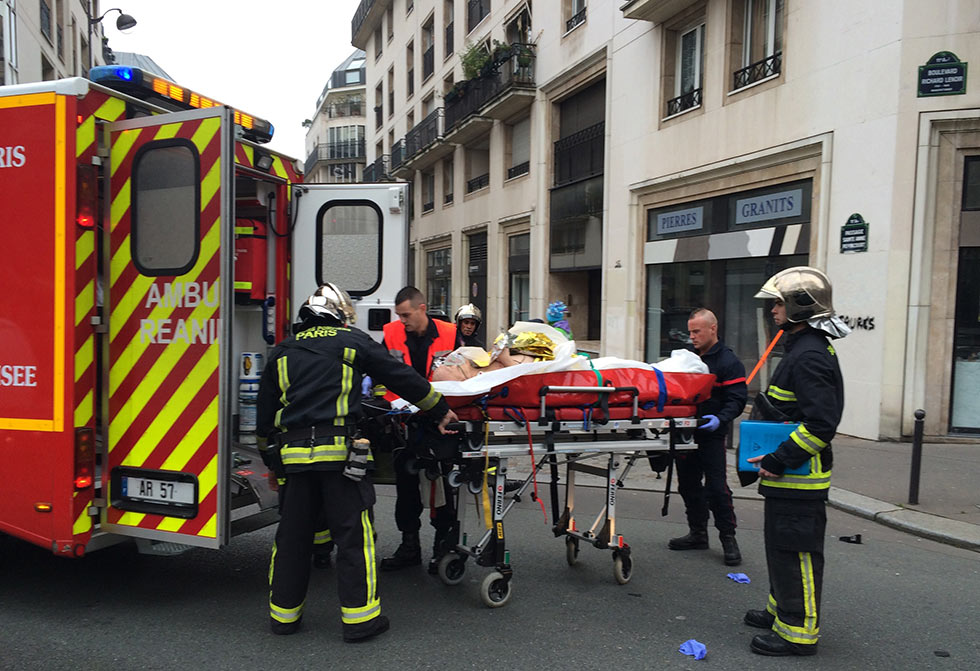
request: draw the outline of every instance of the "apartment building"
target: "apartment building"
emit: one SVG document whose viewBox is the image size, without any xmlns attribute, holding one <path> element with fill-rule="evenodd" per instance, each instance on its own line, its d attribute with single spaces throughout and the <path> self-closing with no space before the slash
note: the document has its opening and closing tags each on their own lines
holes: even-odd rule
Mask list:
<svg viewBox="0 0 980 671">
<path fill-rule="evenodd" d="M 104 44 L 104 36 L 101 21 L 90 25 L 89 16 L 97 18 L 103 15 L 99 0 L 0 0 L 0 85 L 52 80 L 72 76 L 85 76 L 90 66 L 104 65 L 109 52 Z M 90 52 L 89 44 L 94 44 L 95 48 Z M 110 14 L 106 20 L 113 20 L 114 15 Z"/>
<path fill-rule="evenodd" d="M 365 131 L 366 127 L 365 98 L 365 53 L 358 49 L 333 71 L 318 100 L 315 116 L 307 122 L 305 174 L 307 181 L 318 183 L 362 182 L 365 163 Z"/>
<path fill-rule="evenodd" d="M 765 278 L 782 268 L 803 263 L 824 268 L 835 283 L 835 306 L 855 331 L 838 345 L 848 393 L 842 432 L 869 438 L 909 435 L 915 408 L 925 408 L 928 435 L 980 432 L 980 85 L 969 81 L 967 64 L 980 58 L 980 0 L 864 2 L 790 0 L 363 0 L 352 21 L 353 44 L 366 52 L 368 115 L 366 179 L 405 179 L 413 183 L 413 277 L 432 305 L 450 311 L 470 300 L 485 308 L 488 331 L 503 329 L 514 319 L 541 316 L 550 300 L 568 302 L 576 339 L 587 352 L 656 361 L 684 342 L 688 311 L 704 304 L 719 314 L 722 336 L 751 369 L 774 333 L 764 304 L 752 297 Z M 766 385 L 769 365 L 751 385 Z"/>
</svg>

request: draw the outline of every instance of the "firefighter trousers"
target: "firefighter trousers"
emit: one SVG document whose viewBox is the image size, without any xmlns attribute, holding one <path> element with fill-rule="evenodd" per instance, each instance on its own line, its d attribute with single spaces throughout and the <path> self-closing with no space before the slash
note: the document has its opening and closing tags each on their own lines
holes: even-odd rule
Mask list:
<svg viewBox="0 0 980 671">
<path fill-rule="evenodd" d="M 273 549 L 270 570 L 270 616 L 274 621 L 286 624 L 297 622 L 302 615 L 310 574 L 311 555 L 318 523 L 325 520 L 337 550 L 336 568 L 342 619 L 345 630 L 351 633 L 363 628 L 381 612 L 377 588 L 377 569 L 370 509 L 374 502 L 373 484 L 368 476 L 357 483 L 337 471 L 309 471 L 289 473 L 280 511 L 281 516 Z"/>
<path fill-rule="evenodd" d="M 675 460 L 678 480 L 678 491 L 684 501 L 688 524 L 691 529 L 706 529 L 710 511 L 720 535 L 733 535 L 737 526 L 731 491 L 727 483 L 727 471 L 724 432 L 720 429 L 709 434 L 697 436 L 698 450 L 676 454 Z"/>
<path fill-rule="evenodd" d="M 779 636 L 791 642 L 805 645 L 817 643 L 819 638 L 819 610 L 821 598 L 824 557 L 823 551 L 826 522 L 825 502 L 821 500 L 799 500 L 767 497 L 765 501 L 765 544 L 770 584 L 770 593 L 766 610 L 776 618 L 772 628 Z"/>
</svg>

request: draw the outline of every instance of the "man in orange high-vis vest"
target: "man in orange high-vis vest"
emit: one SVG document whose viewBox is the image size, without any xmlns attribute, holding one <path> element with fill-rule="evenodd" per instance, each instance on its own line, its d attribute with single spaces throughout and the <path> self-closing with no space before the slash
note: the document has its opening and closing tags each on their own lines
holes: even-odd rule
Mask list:
<svg viewBox="0 0 980 671">
<path fill-rule="evenodd" d="M 393 357 L 411 366 L 427 379 L 431 378 L 433 360 L 449 353 L 461 344 L 454 324 L 428 317 L 424 296 L 416 287 L 406 286 L 395 296 L 395 310 L 399 320 L 385 325 L 383 344 Z M 409 472 L 407 467 L 411 456 L 404 448 L 395 452 L 393 463 L 396 477 L 395 521 L 402 536 L 401 543 L 392 556 L 383 558 L 380 569 L 388 571 L 421 565 L 420 518 L 423 509 L 418 474 Z M 433 559 L 429 566 L 430 572 L 437 567 L 442 552 L 441 545 L 453 521 L 453 509 L 448 505 L 432 508 L 430 523 L 436 528 L 433 546 Z M 396 398 L 389 394 L 386 399 Z"/>
</svg>

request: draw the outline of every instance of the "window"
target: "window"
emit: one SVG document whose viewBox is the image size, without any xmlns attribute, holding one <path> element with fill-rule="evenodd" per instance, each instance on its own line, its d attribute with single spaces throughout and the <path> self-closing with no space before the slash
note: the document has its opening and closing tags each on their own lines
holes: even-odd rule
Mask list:
<svg viewBox="0 0 980 671">
<path fill-rule="evenodd" d="M 530 129 L 530 118 L 526 117 L 509 127 L 509 163 L 507 173 L 507 179 L 509 179 L 529 173 Z"/>
<path fill-rule="evenodd" d="M 454 197 L 454 163 L 452 157 L 443 161 L 443 182 L 444 204 L 452 204 Z"/>
<path fill-rule="evenodd" d="M 395 104 L 394 93 L 395 84 L 394 65 L 388 69 L 388 92 L 387 96 L 388 102 L 388 119 L 393 116 Z"/>
<path fill-rule="evenodd" d="M 406 0 L 406 16 L 412 12 L 414 8 L 414 0 Z"/>
<path fill-rule="evenodd" d="M 344 73 L 344 83 L 348 85 L 363 83 L 363 77 L 364 59 L 357 59 L 359 60 L 352 61 Z"/>
<path fill-rule="evenodd" d="M 444 60 L 454 53 L 454 5 L 452 0 L 444 0 L 444 10 L 443 14 L 444 20 Z"/>
<path fill-rule="evenodd" d="M 702 81 L 702 71 L 704 59 L 704 23 L 680 34 L 676 39 L 675 71 L 673 96 L 667 103 L 666 116 L 670 116 L 701 105 Z"/>
<path fill-rule="evenodd" d="M 489 186 L 489 136 L 485 136 L 465 148 L 466 171 L 467 187 L 466 192 L 470 193 Z"/>
<path fill-rule="evenodd" d="M 386 12 L 387 40 L 392 40 L 394 36 L 394 2 L 391 2 L 388 6 Z"/>
<path fill-rule="evenodd" d="M 440 311 L 447 316 L 451 314 L 450 289 L 452 270 L 450 247 L 428 252 L 426 254 L 427 306 L 429 311 Z"/>
<path fill-rule="evenodd" d="M 364 127 L 357 125 L 345 126 L 328 128 L 328 151 L 327 158 L 331 160 L 364 157 Z"/>
<path fill-rule="evenodd" d="M 200 220 L 200 173 L 199 156 L 196 146 L 187 139 L 168 139 L 149 142 L 138 150 L 134 158 L 132 172 L 132 221 L 131 254 L 137 268 L 144 276 L 182 275 L 192 268 L 198 257 Z"/>
<path fill-rule="evenodd" d="M 563 0 L 563 16 L 565 23 L 565 32 L 569 32 L 586 21 L 586 0 Z"/>
<path fill-rule="evenodd" d="M 980 210 L 980 156 L 971 156 L 965 158 L 964 167 L 964 171 L 962 205 L 962 210 L 971 211 Z"/>
<path fill-rule="evenodd" d="M 491 12 L 491 0 L 467 0 L 467 32 L 472 32 L 476 26 Z"/>
<path fill-rule="evenodd" d="M 422 214 L 432 211 L 434 208 L 435 194 L 435 176 L 434 171 L 425 171 L 421 173 Z"/>
<path fill-rule="evenodd" d="M 530 255 L 530 233 L 509 236 L 508 242 L 509 299 L 509 323 L 528 320 L 530 316 L 529 309 L 529 277 Z"/>
<path fill-rule="evenodd" d="M 406 50 L 406 63 L 407 89 L 406 98 L 411 98 L 414 93 L 414 41 L 408 43 Z"/>
<path fill-rule="evenodd" d="M 39 9 L 40 15 L 39 19 L 40 23 L 40 30 L 42 34 L 50 43 L 52 40 L 52 20 L 50 4 L 45 0 L 39 0 Z"/>
<path fill-rule="evenodd" d="M 344 268 L 344 288 L 352 295 L 362 295 L 372 292 L 380 284 L 382 249 L 382 234 L 381 230 L 382 212 L 373 202 L 355 200 L 351 201 L 329 201 L 321 208 L 317 216 L 317 230 L 316 277 L 319 285 L 335 280 L 337 268 Z M 351 263 L 351 259 L 357 259 L 358 263 Z"/>
<path fill-rule="evenodd" d="M 422 76 L 424 81 L 434 73 L 434 46 L 435 42 L 434 27 L 434 17 L 430 17 L 422 29 L 422 46 L 423 50 L 422 57 Z"/>
<path fill-rule="evenodd" d="M 380 24 L 374 33 L 375 53 L 375 60 L 377 61 L 381 56 L 383 52 L 382 30 Z"/>
<path fill-rule="evenodd" d="M 733 63 L 737 64 L 733 76 L 733 90 L 738 89 L 779 74 L 781 70 L 782 46 L 782 29 L 784 0 L 736 0 L 733 4 L 732 24 L 731 57 Z"/>
<path fill-rule="evenodd" d="M 531 5 L 530 0 L 528 0 L 519 11 L 519 12 L 510 19 L 506 27 L 506 33 L 507 43 L 530 44 L 532 39 L 531 22 Z"/>
<path fill-rule="evenodd" d="M 382 85 L 379 81 L 375 89 L 374 109 L 376 125 L 376 130 L 380 130 L 383 124 L 383 90 Z"/>
</svg>

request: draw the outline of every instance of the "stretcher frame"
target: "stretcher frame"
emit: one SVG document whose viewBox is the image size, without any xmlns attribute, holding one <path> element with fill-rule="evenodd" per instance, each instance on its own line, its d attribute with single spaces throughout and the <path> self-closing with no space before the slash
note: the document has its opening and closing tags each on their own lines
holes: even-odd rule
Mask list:
<svg viewBox="0 0 980 671">
<path fill-rule="evenodd" d="M 540 419 L 521 422 L 494 419 L 462 422 L 459 426 L 463 444 L 446 481 L 455 492 L 456 520 L 448 535 L 446 553 L 439 561 L 437 573 L 445 585 L 457 585 L 463 580 L 467 559 L 473 558 L 477 565 L 494 568 L 481 583 L 480 598 L 487 607 L 501 607 L 510 600 L 512 571 L 503 520 L 531 486 L 537 470 L 547 466 L 550 474 L 549 489 L 554 537 L 565 537 L 567 564 L 576 564 L 581 542 L 612 553 L 615 580 L 620 584 L 628 584 L 633 572 L 631 548 L 616 528 L 617 494 L 637 460 L 659 453 L 670 454 L 663 512 L 667 514 L 674 453 L 697 449 L 692 433 L 700 421 L 695 417 L 640 417 L 635 387 L 569 387 L 545 386 L 540 389 Z M 632 393 L 632 411 L 630 419 L 610 419 L 603 422 L 549 420 L 548 395 L 567 393 L 595 393 L 606 399 L 611 393 L 624 391 Z M 577 472 L 605 478 L 604 504 L 589 528 L 579 528 L 576 522 L 575 493 Z M 486 486 L 491 522 L 490 528 L 481 529 L 476 543 L 470 543 L 465 521 L 468 506 L 461 495 L 464 485 L 475 498 L 477 513 L 481 506 L 479 500 Z M 533 455 L 532 470 L 507 500 L 508 459 Z M 559 514 L 559 467 L 565 466 L 565 501 Z M 469 436 L 481 438 L 475 446 Z M 537 500 L 533 490 L 530 499 Z"/>
</svg>

